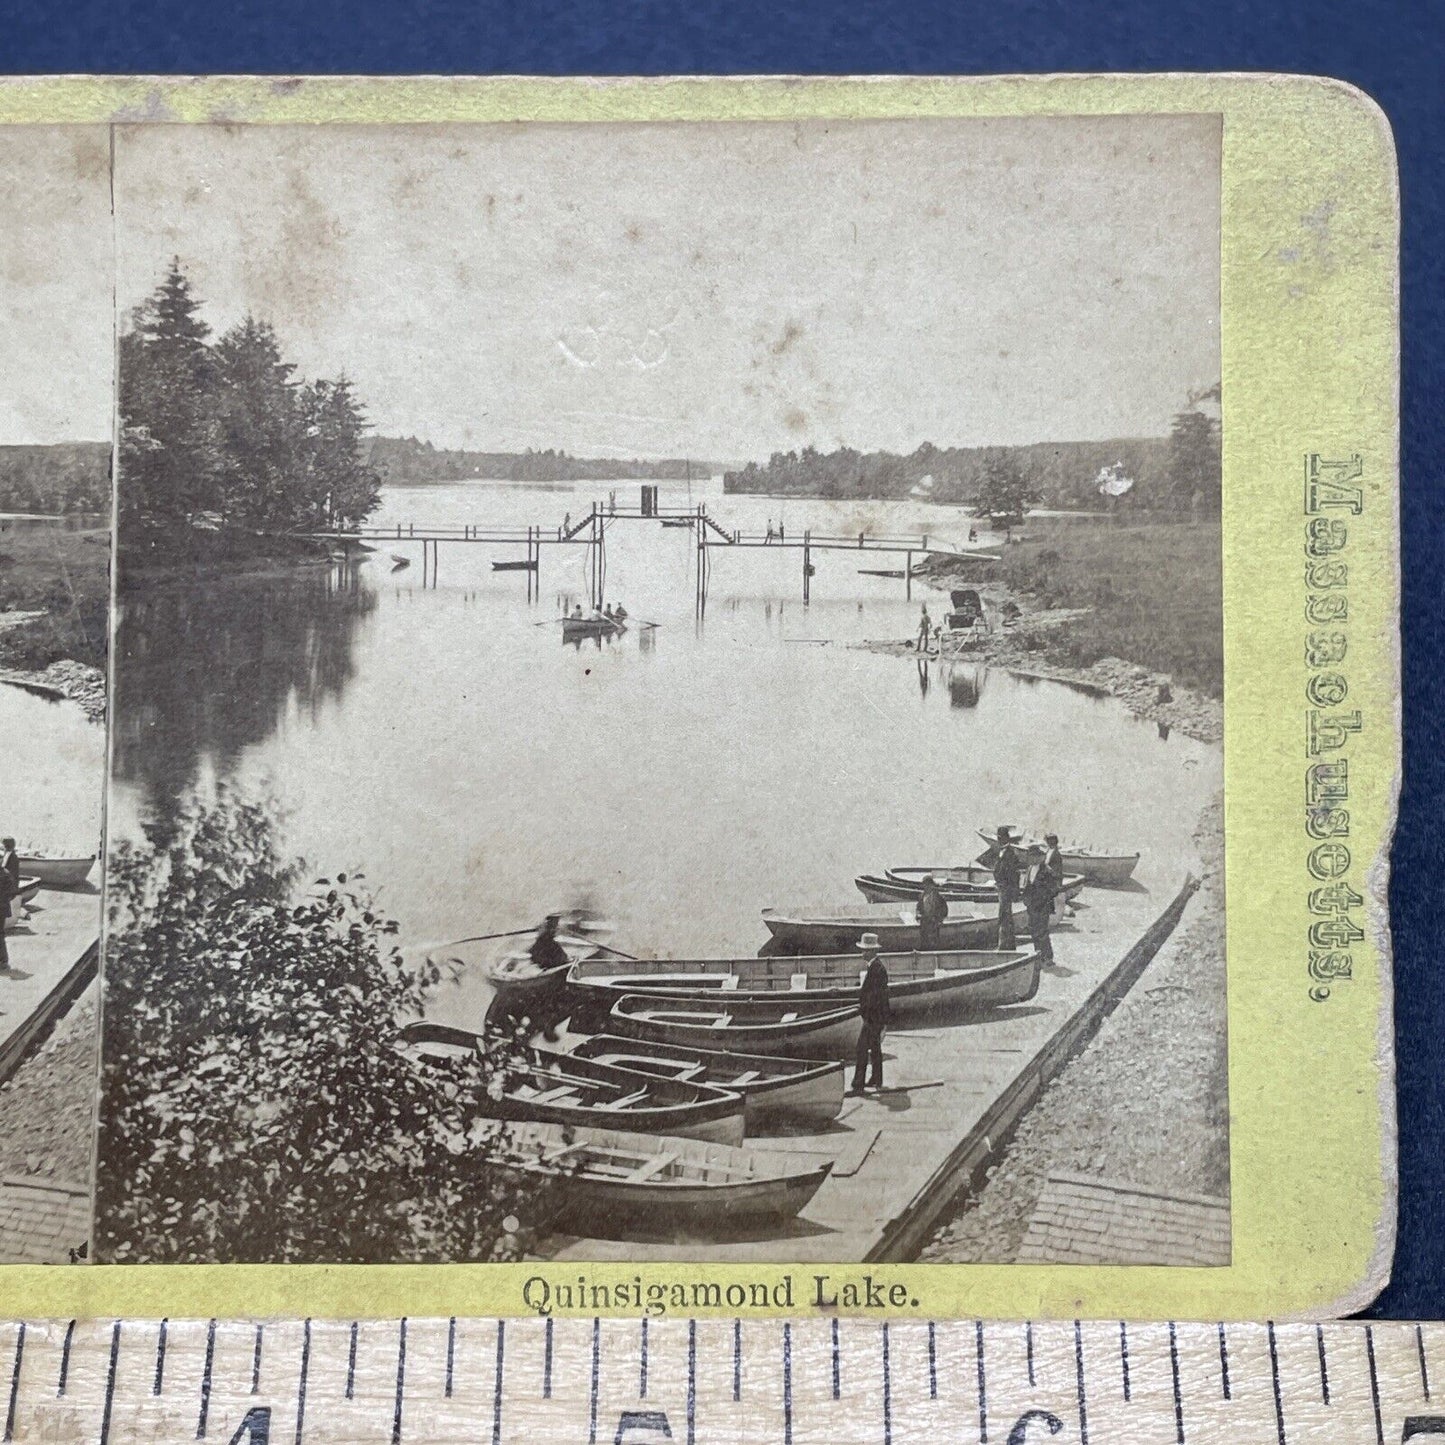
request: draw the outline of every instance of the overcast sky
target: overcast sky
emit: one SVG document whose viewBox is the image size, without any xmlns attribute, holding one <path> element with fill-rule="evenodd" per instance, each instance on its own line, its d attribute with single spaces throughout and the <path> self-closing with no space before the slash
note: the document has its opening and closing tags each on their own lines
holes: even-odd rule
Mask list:
<svg viewBox="0 0 1445 1445">
<path fill-rule="evenodd" d="M 105 127 L 40 127 L 0 125 L 0 444 L 73 440 L 110 440 L 111 430 L 113 351 L 113 274 L 109 176 L 109 137 Z"/>
<path fill-rule="evenodd" d="M 115 182 L 119 304 L 127 310 L 152 290 L 171 254 L 179 254 L 218 330 L 249 311 L 273 321 L 304 375 L 351 374 L 380 432 L 416 434 L 443 446 L 744 459 L 803 444 L 910 450 L 923 441 L 962 445 L 1163 434 L 1190 390 L 1218 379 L 1220 121 L 1215 116 L 839 124 L 348 128 L 133 127 L 118 132 Z M 110 355 L 104 176 L 87 187 L 53 138 L 42 160 L 6 136 L 5 162 L 31 178 L 30 221 L 7 206 L 5 241 L 21 230 L 32 265 L 4 271 L 6 317 L 31 314 L 7 355 L 0 441 L 107 435 Z"/>
</svg>

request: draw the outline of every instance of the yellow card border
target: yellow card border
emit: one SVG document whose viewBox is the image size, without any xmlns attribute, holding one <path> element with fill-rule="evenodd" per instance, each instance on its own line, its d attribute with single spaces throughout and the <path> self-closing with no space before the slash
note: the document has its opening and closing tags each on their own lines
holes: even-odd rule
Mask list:
<svg viewBox="0 0 1445 1445">
<path fill-rule="evenodd" d="M 833 1286 L 872 1279 L 902 1286 L 900 1316 L 1270 1318 L 1338 1313 L 1362 1306 L 1386 1279 L 1394 1241 L 1393 1043 L 1385 880 L 1399 769 L 1398 543 L 1398 197 L 1392 134 L 1381 110 L 1347 84 L 1302 76 L 1063 76 L 1059 77 L 577 80 L 510 78 L 20 78 L 0 81 L 0 123 L 339 124 L 853 119 L 1142 113 L 1223 114 L 1222 278 L 1227 918 L 1233 1264 L 1219 1268 L 932 1265 L 825 1267 Z M 576 1266 L 486 1264 L 435 1266 L 137 1266 L 0 1269 L 0 1307 L 7 1315 L 248 1316 L 502 1315 L 528 1313 L 522 1287 L 533 1276 L 576 1282 Z M 814 1268 L 612 1265 L 586 1267 L 589 1282 L 793 1284 L 796 1309 L 811 1308 Z M 1310 892 L 1337 880 L 1364 896 L 1345 921 Z M 1330 631 L 1346 634 L 1346 656 L 1331 654 Z"/>
</svg>

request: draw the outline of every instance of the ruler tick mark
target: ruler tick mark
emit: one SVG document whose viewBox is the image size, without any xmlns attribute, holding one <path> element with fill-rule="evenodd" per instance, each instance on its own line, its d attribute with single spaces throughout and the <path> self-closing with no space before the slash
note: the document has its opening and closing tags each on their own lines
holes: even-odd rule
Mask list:
<svg viewBox="0 0 1445 1445">
<path fill-rule="evenodd" d="M 1084 1368 L 1084 1357 L 1081 1324 L 1076 1318 L 1074 1325 L 1077 1401 L 1079 1420 L 1081 1445 L 1088 1445 L 1087 1411 Z"/>
<path fill-rule="evenodd" d="M 1365 1330 L 1366 1351 L 1377 1445 L 1384 1445 L 1384 1441 L 1380 1394 L 1375 1355 L 1372 1326 L 1366 1325 Z"/>
<path fill-rule="evenodd" d="M 303 1323 L 303 1345 L 298 1384 L 298 1397 L 295 1436 L 296 1445 L 301 1445 L 303 1438 L 307 1381 L 309 1370 L 309 1362 L 311 1343 L 311 1321 L 308 1317 Z"/>
<path fill-rule="evenodd" d="M 251 1395 L 259 1393 L 262 1354 L 263 1334 L 263 1325 L 257 1322 L 255 1329 L 253 1348 L 251 1387 Z"/>
<path fill-rule="evenodd" d="M 505 1322 L 499 1319 L 497 1325 L 497 1329 L 492 1439 L 493 1445 L 500 1445 L 503 1403 L 504 1359 L 505 1350 L 504 1339 Z"/>
<path fill-rule="evenodd" d="M 1316 1331 L 1317 1349 L 1322 1403 L 1327 1406 L 1331 1404 L 1331 1399 L 1325 1342 L 1322 1325 L 1316 1324 Z"/>
<path fill-rule="evenodd" d="M 639 1399 L 646 1399 L 648 1383 L 648 1321 L 645 1316 L 640 1323 Z"/>
<path fill-rule="evenodd" d="M 733 1401 L 740 1401 L 741 1375 L 742 1333 L 741 1320 L 737 1318 L 734 1322 L 733 1335 Z"/>
<path fill-rule="evenodd" d="M 696 1320 L 689 1319 L 688 1335 L 687 1392 L 686 1400 L 687 1445 L 694 1445 L 695 1437 L 696 1391 Z"/>
<path fill-rule="evenodd" d="M 3 1436 L 4 1441 L 8 1442 L 13 1439 L 18 1397 L 18 1392 L 23 1360 L 26 1331 L 25 1322 L 20 1322 L 17 1330 L 15 1354 L 9 1400 Z"/>
<path fill-rule="evenodd" d="M 201 1397 L 195 1439 L 204 1439 L 207 1429 L 213 1370 L 216 1331 L 216 1319 L 208 1321 L 206 1350 L 204 1360 L 201 1384 Z"/>
<path fill-rule="evenodd" d="M 348 1365 L 345 1392 L 345 1398 L 349 1400 L 354 1398 L 354 1390 L 355 1372 L 359 1327 L 358 1322 L 353 1321 L 350 1326 Z"/>
<path fill-rule="evenodd" d="M 113 1322 L 103 1410 L 99 1436 L 99 1445 L 108 1445 L 110 1425 L 113 1405 L 121 1329 L 121 1320 Z"/>
<path fill-rule="evenodd" d="M 1415 1337 L 1420 1376 L 1424 1399 L 1428 1402 L 1431 1398 L 1430 1381 L 1424 1345 L 1422 1326 L 1417 1323 L 1415 1327 Z"/>
<path fill-rule="evenodd" d="M 594 1318 L 592 1333 L 591 1367 L 589 1401 L 589 1445 L 596 1445 L 600 1352 L 600 1318 Z"/>
<path fill-rule="evenodd" d="M 71 1319 L 67 1326 L 63 1341 L 61 1361 L 57 1384 L 56 1394 L 57 1398 L 64 1397 L 66 1390 L 72 1342 L 77 1321 Z"/>
<path fill-rule="evenodd" d="M 1034 1387 L 1036 1383 L 1035 1373 L 1034 1346 L 1032 1325 L 1031 1321 L 1025 1323 L 1025 1336 L 1028 1382 L 1030 1387 Z"/>
<path fill-rule="evenodd" d="M 1168 1327 L 1173 1395 L 1176 1429 L 1176 1445 L 1185 1445 L 1185 1438 L 1181 1384 L 1176 1329 L 1175 1322 L 1170 1320 Z"/>
<path fill-rule="evenodd" d="M 976 1320 L 975 1325 L 975 1336 L 976 1350 L 980 1445 L 987 1445 L 987 1399 L 983 1324 L 982 1320 Z"/>
<path fill-rule="evenodd" d="M 791 1325 L 785 1321 L 783 1328 L 783 1350 L 782 1363 L 783 1383 L 784 1445 L 792 1445 L 792 1389 L 791 1366 Z M 836 1320 L 835 1322 L 835 1340 L 836 1338 Z"/>
<path fill-rule="evenodd" d="M 892 1414 L 890 1346 L 889 1326 L 886 1321 L 882 1324 L 881 1345 L 883 1428 L 884 1445 L 892 1445 Z"/>
<path fill-rule="evenodd" d="M 936 1343 L 935 1336 L 935 1324 L 930 1321 L 928 1325 L 928 1355 L 930 1399 L 937 1399 Z"/>
<path fill-rule="evenodd" d="M 543 1398 L 551 1398 L 552 1392 L 553 1334 L 554 1330 L 552 1318 L 548 1317 L 545 1323 L 544 1342 Z"/>
<path fill-rule="evenodd" d="M 402 1425 L 404 1393 L 407 1331 L 407 1318 L 403 1317 L 399 1324 L 395 1398 L 391 1440 L 393 1445 L 400 1445 Z"/>
<path fill-rule="evenodd" d="M 1286 1445 L 1286 1437 L 1278 1363 L 1277 1346 L 1273 1320 L 1267 1322 L 1267 1333 L 1274 1406 L 1277 1428 L 1278 1445 Z"/>
<path fill-rule="evenodd" d="M 450 1317 L 448 1329 L 446 1361 L 445 1392 L 445 1398 L 451 1398 L 453 1394 L 456 1327 L 456 1317 Z"/>
<path fill-rule="evenodd" d="M 164 1317 L 160 1322 L 157 1345 L 156 1363 L 152 1389 L 152 1396 L 158 1396 L 162 1393 L 164 1374 L 164 1366 L 166 1349 L 168 1320 Z"/>
<path fill-rule="evenodd" d="M 1131 1386 L 1129 1364 L 1127 1329 L 1124 1321 L 1119 1321 L 1121 1375 L 1123 1399 L 1126 1403 L 1131 1401 Z"/>
<path fill-rule="evenodd" d="M 838 1318 L 832 1319 L 831 1330 L 832 1397 L 836 1402 L 840 1397 L 840 1345 L 839 1336 L 840 1328 Z"/>
<path fill-rule="evenodd" d="M 1223 1322 L 1218 1323 L 1218 1338 L 1221 1374 L 1221 1380 L 1222 1398 L 1227 1401 L 1232 1398 L 1225 1326 Z"/>
</svg>

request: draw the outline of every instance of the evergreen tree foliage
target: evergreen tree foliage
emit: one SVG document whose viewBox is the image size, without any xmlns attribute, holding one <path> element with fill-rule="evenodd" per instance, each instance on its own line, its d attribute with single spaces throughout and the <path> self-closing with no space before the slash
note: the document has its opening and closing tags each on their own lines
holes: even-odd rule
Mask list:
<svg viewBox="0 0 1445 1445">
<path fill-rule="evenodd" d="M 196 296 L 177 258 L 156 291 L 135 313 L 121 338 L 119 359 L 121 423 L 119 509 L 121 532 L 176 533 L 198 526 L 243 528 L 258 532 L 303 531 L 358 524 L 375 508 L 380 482 L 365 457 L 365 414 L 349 380 L 301 382 L 272 325 L 249 314 L 213 342 Z"/>
</svg>

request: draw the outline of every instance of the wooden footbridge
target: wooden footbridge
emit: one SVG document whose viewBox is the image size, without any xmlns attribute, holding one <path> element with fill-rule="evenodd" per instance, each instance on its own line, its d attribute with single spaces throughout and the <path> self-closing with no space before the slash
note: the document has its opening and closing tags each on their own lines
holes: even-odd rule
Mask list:
<svg viewBox="0 0 1445 1445">
<path fill-rule="evenodd" d="M 784 526 L 751 533 L 726 527 L 701 504 L 687 509 L 657 507 L 646 495 L 640 504 L 595 503 L 578 520 L 566 515 L 560 525 L 501 528 L 478 524 L 437 526 L 414 522 L 292 534 L 337 544 L 344 549 L 347 543 L 422 542 L 422 585 L 436 586 L 440 545 L 454 543 L 521 550 L 521 556 L 493 565 L 526 574 L 529 599 L 540 594 L 540 567 L 544 547 L 586 547 L 591 605 L 601 608 L 605 596 L 607 530 L 616 522 L 640 522 L 693 530 L 697 558 L 695 571 L 697 616 L 704 615 L 714 550 L 757 548 L 800 553 L 802 601 L 810 601 L 815 553 L 833 551 L 901 557 L 902 571 L 879 571 L 878 575 L 900 577 L 910 598 L 915 556 L 926 557 L 938 553 L 981 560 L 999 560 L 996 553 L 959 549 L 927 534 L 879 534 L 866 530 L 853 534 L 819 534 L 806 529 L 789 533 Z"/>
</svg>

